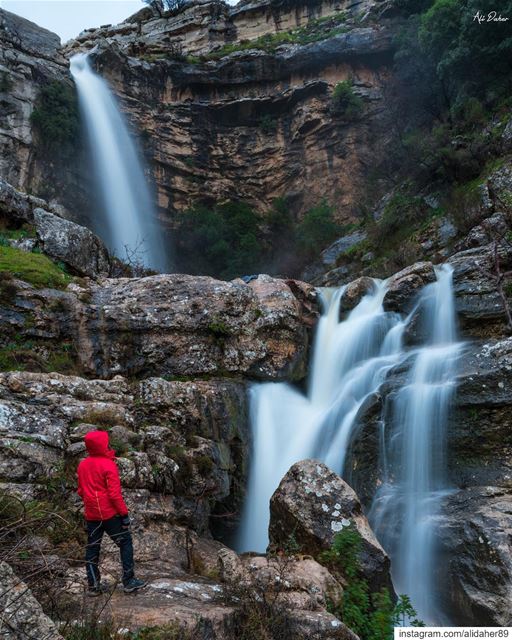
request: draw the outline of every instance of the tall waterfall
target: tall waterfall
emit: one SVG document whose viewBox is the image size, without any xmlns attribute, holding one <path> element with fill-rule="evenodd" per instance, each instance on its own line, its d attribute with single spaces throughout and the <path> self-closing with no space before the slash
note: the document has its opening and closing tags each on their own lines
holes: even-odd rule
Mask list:
<svg viewBox="0 0 512 640">
<path fill-rule="evenodd" d="M 77 54 L 71 59 L 70 68 L 77 87 L 81 109 L 85 120 L 94 170 L 106 215 L 105 221 L 94 220 L 97 230 L 111 250 L 120 258 L 127 258 L 163 272 L 169 267 L 161 236 L 156 220 L 156 216 L 143 170 L 135 147 L 121 113 L 105 81 L 92 71 L 87 54 Z"/>
<path fill-rule="evenodd" d="M 318 323 L 307 396 L 285 383 L 267 383 L 254 385 L 250 392 L 251 421 L 253 434 L 253 455 L 245 507 L 240 531 L 239 546 L 241 550 L 263 551 L 268 543 L 269 499 L 290 466 L 303 458 L 319 458 L 342 476 L 351 439 L 358 424 L 358 413 L 366 398 L 377 391 L 390 371 L 400 363 L 412 360 L 407 379 L 398 392 L 391 411 L 387 406 L 384 415 L 390 417 L 390 424 L 383 424 L 382 467 L 387 470 L 382 487 L 376 494 L 370 517 L 378 535 L 391 556 L 397 590 L 411 596 L 420 613 L 430 622 L 433 618 L 431 595 L 435 590 L 431 582 L 434 559 L 433 531 L 439 500 L 445 487 L 444 468 L 445 429 L 459 345 L 455 344 L 455 321 L 450 268 L 444 267 L 438 271 L 438 281 L 426 287 L 413 314 L 420 313 L 426 336 L 425 347 L 406 351 L 402 343 L 403 333 L 409 319 L 383 310 L 386 282 L 374 281 L 374 290 L 365 296 L 343 321 L 339 320 L 343 290 L 322 290 L 323 313 Z"/>
</svg>

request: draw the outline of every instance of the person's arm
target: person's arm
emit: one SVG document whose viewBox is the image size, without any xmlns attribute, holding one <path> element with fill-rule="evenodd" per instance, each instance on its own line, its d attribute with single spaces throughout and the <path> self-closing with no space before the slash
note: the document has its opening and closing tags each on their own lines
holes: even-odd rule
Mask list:
<svg viewBox="0 0 512 640">
<path fill-rule="evenodd" d="M 83 490 L 82 486 L 81 481 L 80 467 L 78 467 L 77 471 L 78 485 L 77 492 L 79 496 L 83 499 Z"/>
<path fill-rule="evenodd" d="M 122 495 L 120 479 L 118 469 L 116 464 L 113 460 L 106 473 L 106 477 L 107 493 L 119 516 L 128 516 L 128 509 L 125 503 Z"/>
</svg>

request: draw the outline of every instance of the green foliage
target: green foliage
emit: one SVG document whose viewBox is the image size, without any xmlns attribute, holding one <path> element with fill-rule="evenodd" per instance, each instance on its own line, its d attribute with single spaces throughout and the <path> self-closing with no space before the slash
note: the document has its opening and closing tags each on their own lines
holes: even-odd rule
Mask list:
<svg viewBox="0 0 512 640">
<path fill-rule="evenodd" d="M 261 217 L 251 206 L 241 202 L 229 202 L 213 206 L 199 205 L 180 214 L 176 232 L 178 269 L 187 273 L 209 275 L 226 279 L 263 272 L 291 275 L 298 273 L 300 269 L 338 236 L 341 228 L 334 222 L 332 209 L 325 201 L 308 211 L 300 223 L 296 223 L 284 199 L 276 199 L 269 213 Z M 221 338 L 230 334 L 228 327 L 218 320 L 213 320 L 209 328 L 216 337 Z"/>
<path fill-rule="evenodd" d="M 437 75 L 451 93 L 456 96 L 482 96 L 490 98 L 492 93 L 505 95 L 510 89 L 510 61 L 512 57 L 512 38 L 510 34 L 510 23 L 488 20 L 488 16 L 494 11 L 506 17 L 512 15 L 512 0 L 505 0 L 497 6 L 494 0 L 466 0 L 462 8 L 459 0 L 436 0 L 432 6 L 422 15 L 418 35 L 421 48 L 427 63 L 434 67 Z M 483 17 L 483 22 L 473 19 L 477 13 Z"/>
<path fill-rule="evenodd" d="M 26 252 L 16 248 L 8 246 L 0 246 L 0 272 L 6 272 L 39 288 L 47 287 L 56 288 L 65 288 L 71 281 L 71 277 L 58 265 L 42 254 Z"/>
<path fill-rule="evenodd" d="M 259 122 L 259 126 L 263 133 L 268 134 L 274 134 L 277 130 L 277 120 L 268 114 L 266 114 L 260 118 Z"/>
<path fill-rule="evenodd" d="M 421 627 L 425 626 L 424 623 L 417 618 L 417 614 L 408 596 L 404 595 L 400 595 L 397 603 L 393 611 L 392 621 L 394 626 L 404 626 Z"/>
<path fill-rule="evenodd" d="M 4 71 L 0 75 L 0 93 L 8 93 L 12 90 L 13 86 L 13 82 L 12 79 L 8 73 Z"/>
<path fill-rule="evenodd" d="M 205 273 L 228 279 L 257 270 L 260 263 L 261 248 L 258 240 L 260 224 L 260 217 L 248 204 L 237 202 L 228 202 L 211 207 L 199 205 L 181 214 L 177 234 L 177 242 L 182 260 L 181 266 L 185 272 L 195 274 Z"/>
<path fill-rule="evenodd" d="M 350 120 L 354 120 L 360 117 L 362 113 L 364 104 L 362 99 L 354 92 L 352 80 L 346 80 L 337 83 L 333 90 L 332 99 L 333 108 L 334 112 L 340 114 L 344 117 Z"/>
<path fill-rule="evenodd" d="M 297 244 L 302 253 L 308 259 L 312 259 L 317 256 L 320 251 L 325 248 L 337 238 L 340 232 L 340 228 L 333 218 L 332 208 L 324 201 L 319 205 L 309 210 L 297 227 L 296 233 L 297 239 Z"/>
<path fill-rule="evenodd" d="M 80 120 L 77 96 L 75 88 L 59 81 L 53 81 L 42 87 L 34 109 L 31 115 L 31 122 L 39 138 L 43 149 L 55 153 L 75 147 L 80 138 Z"/>
<path fill-rule="evenodd" d="M 321 553 L 318 558 L 321 563 L 326 565 L 335 572 L 340 572 L 348 583 L 344 590 L 342 603 L 330 603 L 329 610 L 340 619 L 363 640 L 390 640 L 393 636 L 393 627 L 398 625 L 406 615 L 406 620 L 414 620 L 413 626 L 422 626 L 407 596 L 401 596 L 395 607 L 388 591 L 385 587 L 379 592 L 370 594 L 368 583 L 361 574 L 359 559 L 359 555 L 362 549 L 362 539 L 357 530 L 351 525 L 338 533 L 334 538 L 331 548 Z"/>
</svg>

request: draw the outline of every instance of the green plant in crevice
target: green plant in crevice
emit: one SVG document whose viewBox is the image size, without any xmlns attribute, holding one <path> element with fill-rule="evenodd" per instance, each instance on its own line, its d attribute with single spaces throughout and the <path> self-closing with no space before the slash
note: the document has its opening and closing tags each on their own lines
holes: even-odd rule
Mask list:
<svg viewBox="0 0 512 640">
<path fill-rule="evenodd" d="M 39 138 L 41 146 L 46 150 L 55 153 L 74 148 L 80 139 L 80 119 L 77 94 L 74 86 L 55 80 L 42 87 L 38 96 L 35 107 L 31 115 L 30 120 Z"/>
<path fill-rule="evenodd" d="M 345 80 L 336 84 L 333 90 L 332 97 L 332 105 L 334 113 L 339 114 L 350 120 L 354 120 L 360 117 L 363 111 L 364 105 L 362 98 L 355 93 L 352 81 L 350 80 Z"/>
<path fill-rule="evenodd" d="M 328 609 L 341 620 L 363 640 L 390 640 L 393 636 L 393 628 L 401 623 L 404 618 L 411 626 L 423 626 L 416 613 L 408 597 L 403 595 L 399 597 L 397 603 L 393 604 L 388 588 L 383 588 L 378 592 L 370 593 L 368 582 L 362 574 L 359 560 L 359 556 L 362 550 L 362 538 L 354 526 L 350 525 L 338 533 L 334 538 L 330 549 L 322 552 L 317 559 L 335 572 L 340 572 L 346 581 L 342 601 L 337 603 L 329 603 Z"/>
</svg>

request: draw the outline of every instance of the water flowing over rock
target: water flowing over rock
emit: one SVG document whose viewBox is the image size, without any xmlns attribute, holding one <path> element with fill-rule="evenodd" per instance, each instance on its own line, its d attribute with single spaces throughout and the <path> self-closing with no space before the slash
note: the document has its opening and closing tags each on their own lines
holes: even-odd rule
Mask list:
<svg viewBox="0 0 512 640">
<path fill-rule="evenodd" d="M 370 586 L 371 592 L 377 592 L 383 587 L 391 587 L 389 559 L 375 537 L 364 514 L 360 503 L 354 491 L 325 465 L 315 460 L 305 460 L 292 466 L 273 495 L 270 502 L 270 519 L 269 532 L 270 544 L 285 547 L 290 539 L 294 539 L 300 547 L 315 555 L 331 546 L 335 536 L 346 527 L 352 526 L 362 538 L 362 549 L 358 558 L 362 573 Z"/>
</svg>

